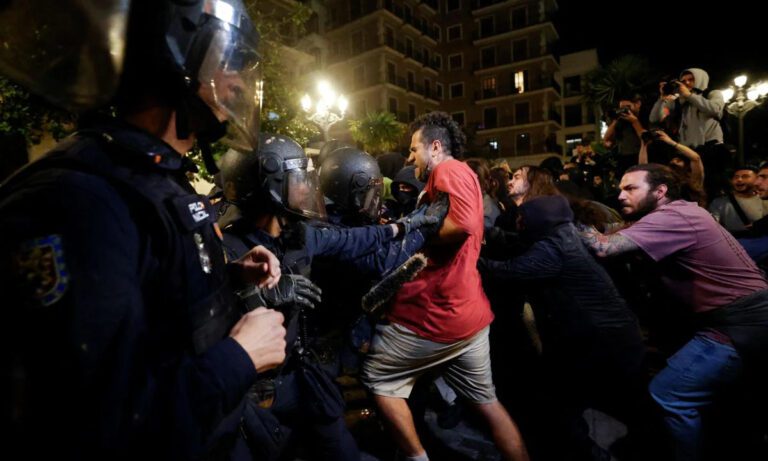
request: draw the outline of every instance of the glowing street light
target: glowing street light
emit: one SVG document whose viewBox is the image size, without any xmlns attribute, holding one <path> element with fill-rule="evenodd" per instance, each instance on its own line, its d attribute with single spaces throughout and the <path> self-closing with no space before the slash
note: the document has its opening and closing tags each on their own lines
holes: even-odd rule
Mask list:
<svg viewBox="0 0 768 461">
<path fill-rule="evenodd" d="M 315 103 L 307 93 L 302 97 L 301 102 L 302 109 L 307 113 L 307 119 L 315 124 L 321 129 L 325 141 L 329 141 L 329 131 L 331 126 L 344 118 L 344 115 L 348 106 L 348 101 L 346 97 L 340 94 L 337 95 L 335 91 L 328 81 L 323 80 L 318 82 L 317 87 L 317 91 L 318 97 Z M 314 112 L 312 110 L 314 105 Z"/>
<path fill-rule="evenodd" d="M 762 104 L 765 100 L 768 93 L 768 82 L 759 82 L 746 87 L 748 79 L 746 75 L 741 75 L 734 78 L 734 86 L 722 91 L 725 102 L 725 110 L 738 117 L 738 164 L 744 164 L 744 132 L 743 121 L 746 113 Z"/>
</svg>

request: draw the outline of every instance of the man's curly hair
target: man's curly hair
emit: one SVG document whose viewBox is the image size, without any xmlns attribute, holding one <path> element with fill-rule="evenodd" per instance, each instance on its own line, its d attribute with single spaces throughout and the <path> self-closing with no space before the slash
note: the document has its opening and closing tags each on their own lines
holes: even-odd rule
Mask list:
<svg viewBox="0 0 768 461">
<path fill-rule="evenodd" d="M 421 138 L 425 147 L 435 140 L 439 140 L 441 143 L 445 152 L 458 159 L 463 157 L 466 138 L 456 122 L 445 112 L 436 111 L 423 114 L 411 123 L 409 128 L 411 136 L 421 129 Z"/>
</svg>

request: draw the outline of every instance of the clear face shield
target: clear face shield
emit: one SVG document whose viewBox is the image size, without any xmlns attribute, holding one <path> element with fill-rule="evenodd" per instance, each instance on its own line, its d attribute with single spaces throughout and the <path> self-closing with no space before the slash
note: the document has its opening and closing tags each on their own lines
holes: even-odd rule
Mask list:
<svg viewBox="0 0 768 461">
<path fill-rule="evenodd" d="M 258 149 L 258 140 L 260 119 L 259 115 L 263 96 L 261 68 L 259 64 L 260 57 L 257 51 L 257 40 L 255 33 L 251 36 L 244 34 L 234 25 L 243 17 L 225 3 L 210 1 L 213 15 L 220 20 L 198 71 L 199 95 L 220 122 L 227 122 L 228 132 L 223 141 L 234 148 L 243 151 L 252 151 Z"/>
<path fill-rule="evenodd" d="M 361 205 L 359 213 L 375 221 L 379 218 L 381 207 L 381 200 L 383 188 L 383 182 L 381 178 L 371 178 L 368 184 L 367 189 L 360 204 Z"/>
<path fill-rule="evenodd" d="M 287 209 L 307 218 L 323 220 L 327 217 L 323 196 L 320 187 L 317 172 L 315 169 L 307 170 L 308 161 L 305 157 L 304 159 L 297 159 L 285 160 L 284 165 L 285 174 L 283 195 L 284 201 L 284 205 Z"/>
</svg>

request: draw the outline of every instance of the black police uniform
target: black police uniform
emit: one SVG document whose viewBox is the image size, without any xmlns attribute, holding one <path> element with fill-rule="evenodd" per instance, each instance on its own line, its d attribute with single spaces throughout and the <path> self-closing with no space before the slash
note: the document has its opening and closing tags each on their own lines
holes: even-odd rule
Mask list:
<svg viewBox="0 0 768 461">
<path fill-rule="evenodd" d="M 106 120 L 57 146 L 51 154 L 22 171 L 0 188 L 0 275 L 3 281 L 5 303 L 2 338 L 3 395 L 3 422 L 9 424 L 7 452 L 23 453 L 30 459 L 191 459 L 229 450 L 238 426 L 246 392 L 258 375 L 246 351 L 226 334 L 240 316 L 235 310 L 211 208 L 205 197 L 195 194 L 184 175 L 191 164 L 161 140 L 117 120 Z"/>
</svg>

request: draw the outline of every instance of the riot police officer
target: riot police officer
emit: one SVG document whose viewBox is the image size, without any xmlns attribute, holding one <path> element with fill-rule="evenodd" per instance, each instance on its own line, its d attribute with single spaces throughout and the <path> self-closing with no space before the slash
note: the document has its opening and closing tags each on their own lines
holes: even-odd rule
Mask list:
<svg viewBox="0 0 768 461">
<path fill-rule="evenodd" d="M 353 147 L 345 147 L 334 150 L 320 165 L 320 183 L 323 193 L 327 200 L 327 208 L 333 222 L 342 223 L 347 226 L 356 226 L 377 223 L 381 207 L 381 200 L 383 181 L 383 177 L 377 162 L 371 155 Z"/>
<path fill-rule="evenodd" d="M 28 78 L 29 62 L 41 54 L 40 42 L 24 42 L 25 33 L 10 34 L 12 54 L 0 54 L 0 68 L 21 81 L 35 82 L 34 89 L 51 100 L 72 107 L 88 106 L 88 80 L 69 79 L 78 72 L 99 74 L 103 62 L 123 55 L 111 45 L 122 43 L 125 24 L 128 29 L 122 80 L 113 101 L 118 116 L 92 115 L 79 132 L 9 180 L 0 188 L 0 268 L 6 307 L 2 340 L 2 405 L 6 452 L 36 459 L 199 459 L 233 454 L 246 393 L 258 375 L 284 361 L 285 333 L 280 312 L 259 308 L 243 316 L 234 307 L 231 288 L 249 281 L 273 287 L 281 276 L 277 259 L 261 246 L 225 266 L 209 202 L 193 190 L 184 176 L 192 164 L 182 155 L 196 143 L 202 146 L 224 134 L 228 124 L 233 142 L 255 148 L 254 128 L 258 127 L 258 37 L 240 0 L 138 0 L 107 2 L 63 2 L 54 10 L 38 5 L 37 25 L 14 23 L 13 6 L 0 10 L 0 29 L 14 31 L 20 27 L 47 31 L 40 39 L 58 47 L 49 51 L 62 56 L 52 71 L 58 75 Z M 73 12 L 82 15 L 71 31 L 82 28 L 83 53 L 60 49 L 69 42 L 51 37 Z M 88 41 L 106 27 L 107 45 Z M 110 50 L 105 56 L 96 56 L 103 45 Z"/>
<path fill-rule="evenodd" d="M 415 217 L 407 224 L 363 227 L 350 229 L 320 224 L 317 220 L 325 218 L 326 212 L 315 169 L 310 169 L 308 160 L 301 146 L 286 136 L 261 134 L 257 156 L 231 150 L 222 158 L 221 165 L 224 194 L 237 205 L 242 217 L 224 230 L 224 246 L 229 257 L 236 258 L 255 245 L 264 245 L 281 258 L 284 272 L 297 281 L 296 288 L 311 288 L 303 277 L 309 277 L 313 258 L 323 256 L 334 258 L 338 262 L 352 261 L 380 274 L 387 268 L 395 267 L 409 256 L 401 249 L 406 248 L 397 237 L 423 243 L 424 237 L 418 227 L 431 222 L 424 214 Z M 280 431 L 316 441 L 312 454 L 318 458 L 333 460 L 360 459 L 357 447 L 343 421 L 343 401 L 332 379 L 333 375 L 319 363 L 311 351 L 314 342 L 313 327 L 306 321 L 306 313 L 299 309 L 286 310 L 289 350 L 289 358 L 279 374 L 266 384 L 260 384 L 262 405 L 267 405 L 282 424 Z M 307 297 L 309 290 L 296 293 L 297 297 Z M 286 443 L 288 447 L 297 447 L 295 443 Z"/>
</svg>

